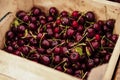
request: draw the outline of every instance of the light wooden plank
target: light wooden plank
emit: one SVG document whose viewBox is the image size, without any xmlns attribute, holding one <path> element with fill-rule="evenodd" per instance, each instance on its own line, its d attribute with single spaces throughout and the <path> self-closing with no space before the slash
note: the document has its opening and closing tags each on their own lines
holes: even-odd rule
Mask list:
<svg viewBox="0 0 120 80">
<path fill-rule="evenodd" d="M 112 75 L 113 75 L 116 64 L 120 54 L 120 38 L 119 36 L 117 43 L 116 42 L 116 47 L 115 47 L 110 60 L 108 64 L 108 65 L 107 69 L 103 78 L 103 80 L 111 80 L 112 79 Z"/>
<path fill-rule="evenodd" d="M 76 78 L 61 72 L 55 70 L 47 67 L 43 65 L 41 65 L 35 62 L 30 61 L 26 59 L 12 55 L 0 50 L 0 73 L 7 75 L 17 80 L 80 80 Z"/>
</svg>

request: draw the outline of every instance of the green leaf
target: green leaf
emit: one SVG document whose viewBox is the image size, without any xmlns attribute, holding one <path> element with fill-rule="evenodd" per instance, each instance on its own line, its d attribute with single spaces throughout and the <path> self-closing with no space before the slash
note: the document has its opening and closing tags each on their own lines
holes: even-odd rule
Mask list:
<svg viewBox="0 0 120 80">
<path fill-rule="evenodd" d="M 88 48 L 86 46 L 86 52 L 88 56 L 91 56 L 91 54 Z"/>
<path fill-rule="evenodd" d="M 76 46 L 75 51 L 79 53 L 80 56 L 83 55 L 83 52 L 81 47 L 77 47 Z"/>
<path fill-rule="evenodd" d="M 18 20 L 15 20 L 14 23 L 14 24 L 16 28 L 19 24 Z"/>
</svg>

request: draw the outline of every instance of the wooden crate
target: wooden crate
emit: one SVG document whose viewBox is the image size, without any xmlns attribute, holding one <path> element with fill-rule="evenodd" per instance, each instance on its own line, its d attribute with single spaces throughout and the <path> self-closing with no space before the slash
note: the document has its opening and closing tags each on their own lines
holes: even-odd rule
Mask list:
<svg viewBox="0 0 120 80">
<path fill-rule="evenodd" d="M 120 4 L 107 1 L 103 2 L 98 0 L 0 0 L 0 18 L 6 14 L 7 12 L 11 12 L 11 14 L 7 15 L 0 23 L 0 48 L 2 49 L 4 45 L 5 37 L 5 33 L 9 30 L 11 22 L 12 22 L 14 18 L 17 11 L 22 10 L 28 11 L 34 6 L 40 7 L 41 9 L 47 13 L 47 11 L 50 7 L 54 6 L 54 7 L 58 8 L 59 11 L 65 10 L 71 12 L 74 10 L 83 11 L 90 11 L 88 10 L 95 12 L 97 16 L 97 19 L 105 20 L 111 18 L 117 19 L 116 20 L 116 25 L 115 23 L 114 33 L 120 34 Z M 47 67 L 25 59 L 20 57 L 9 54 L 1 50 L 0 51 L 0 80 L 22 80 L 79 80 L 79 79 L 66 74 Z M 96 79 L 94 78 L 95 76 L 90 80 L 110 80 L 112 75 L 108 73 L 113 73 L 115 66 L 111 66 L 115 64 L 117 60 L 117 56 L 119 56 L 120 46 L 120 37 L 116 45 L 109 63 L 105 70 L 102 72 L 100 70 L 99 72 L 101 75 L 105 75 L 103 79 L 103 77 L 100 77 Z M 97 72 L 93 74 L 97 74 Z M 106 70 L 106 73 L 103 73 L 105 72 Z"/>
</svg>

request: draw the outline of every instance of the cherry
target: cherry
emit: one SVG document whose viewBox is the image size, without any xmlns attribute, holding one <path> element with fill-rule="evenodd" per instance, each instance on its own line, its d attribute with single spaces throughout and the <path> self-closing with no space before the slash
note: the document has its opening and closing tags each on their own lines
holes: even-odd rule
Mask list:
<svg viewBox="0 0 120 80">
<path fill-rule="evenodd" d="M 79 24 L 84 25 L 85 23 L 85 17 L 82 16 L 78 21 Z"/>
<path fill-rule="evenodd" d="M 101 39 L 99 34 L 96 34 L 95 36 L 95 40 L 99 41 Z"/>
<path fill-rule="evenodd" d="M 43 34 L 42 33 L 38 33 L 37 35 L 37 39 L 40 40 L 43 36 Z"/>
<path fill-rule="evenodd" d="M 31 10 L 33 15 L 36 16 L 40 15 L 41 14 L 41 10 L 39 8 L 35 7 L 33 7 L 32 10 Z"/>
<path fill-rule="evenodd" d="M 71 16 L 76 19 L 79 17 L 79 11 L 73 11 Z"/>
<path fill-rule="evenodd" d="M 64 71 L 63 70 L 62 66 L 58 66 L 57 65 L 56 70 L 60 71 Z"/>
<path fill-rule="evenodd" d="M 79 62 L 77 62 L 72 65 L 72 69 L 76 70 L 80 69 L 81 65 Z"/>
<path fill-rule="evenodd" d="M 67 68 L 65 72 L 69 74 L 73 74 L 73 70 L 71 68 Z"/>
<path fill-rule="evenodd" d="M 5 49 L 7 52 L 12 53 L 14 50 L 12 46 L 7 46 Z"/>
<path fill-rule="evenodd" d="M 82 36 L 80 34 L 75 36 L 75 41 L 77 42 L 81 40 L 82 38 Z"/>
<path fill-rule="evenodd" d="M 60 51 L 62 55 L 66 55 L 69 51 L 68 51 L 67 47 L 61 47 L 60 50 L 62 51 Z"/>
<path fill-rule="evenodd" d="M 100 63 L 100 59 L 96 57 L 96 58 L 93 59 L 96 66 L 97 65 Z"/>
<path fill-rule="evenodd" d="M 84 30 L 84 29 L 83 25 L 79 25 L 77 29 L 81 34 Z"/>
<path fill-rule="evenodd" d="M 48 40 L 43 40 L 41 44 L 43 48 L 49 48 L 50 46 L 50 44 Z"/>
<path fill-rule="evenodd" d="M 46 15 L 44 13 L 43 15 L 39 15 L 39 20 L 46 20 Z"/>
<path fill-rule="evenodd" d="M 29 28 L 32 32 L 33 31 L 37 30 L 37 26 L 33 23 L 31 23 L 29 24 Z"/>
<path fill-rule="evenodd" d="M 111 30 L 107 27 L 109 26 L 104 25 L 103 28 L 104 33 L 105 32 L 109 32 Z"/>
<path fill-rule="evenodd" d="M 91 43 L 94 49 L 98 49 L 100 45 L 99 42 L 95 41 L 94 41 Z"/>
<path fill-rule="evenodd" d="M 88 59 L 87 64 L 87 68 L 90 69 L 94 67 L 94 60 L 90 59 Z"/>
<path fill-rule="evenodd" d="M 106 22 L 107 27 L 111 29 L 113 29 L 115 22 L 115 20 L 113 19 L 108 19 Z"/>
<path fill-rule="evenodd" d="M 106 54 L 104 58 L 104 61 L 105 63 L 109 61 L 111 55 L 109 54 L 111 53 L 107 54 Z"/>
<path fill-rule="evenodd" d="M 30 48 L 26 46 L 23 46 L 18 49 L 25 55 L 28 55 L 29 51 L 30 53 Z"/>
<path fill-rule="evenodd" d="M 118 38 L 118 35 L 117 34 L 113 34 L 111 37 L 111 40 L 114 42 L 116 42 Z"/>
<path fill-rule="evenodd" d="M 63 11 L 59 14 L 63 17 L 68 17 L 68 12 L 67 11 Z"/>
<path fill-rule="evenodd" d="M 14 55 L 21 56 L 21 52 L 19 50 L 15 50 L 17 51 L 13 52 Z"/>
<path fill-rule="evenodd" d="M 38 62 L 39 58 L 40 58 L 40 54 L 36 53 L 32 53 L 30 56 L 30 59 L 33 61 Z"/>
<path fill-rule="evenodd" d="M 17 43 L 18 42 L 13 41 L 15 42 L 12 42 L 12 45 L 14 49 L 18 49 L 19 47 Z"/>
<path fill-rule="evenodd" d="M 16 15 L 18 18 L 22 19 L 26 14 L 26 12 L 24 11 L 18 11 Z"/>
<path fill-rule="evenodd" d="M 61 20 L 59 19 L 57 19 L 56 22 L 56 24 L 60 25 L 61 24 Z"/>
<path fill-rule="evenodd" d="M 74 52 L 70 54 L 70 60 L 73 62 L 75 62 L 79 60 L 79 54 L 76 52 Z"/>
<path fill-rule="evenodd" d="M 73 21 L 72 24 L 73 29 L 74 28 L 78 28 L 78 22 L 77 21 Z"/>
<path fill-rule="evenodd" d="M 53 50 L 54 54 L 59 54 L 60 52 L 60 47 L 55 47 L 54 52 Z"/>
<path fill-rule="evenodd" d="M 40 57 L 41 64 L 42 62 L 43 64 L 48 66 L 50 63 L 50 58 L 47 56 L 44 55 Z"/>
<path fill-rule="evenodd" d="M 100 20 L 98 20 L 97 23 L 100 27 L 103 27 L 104 23 L 104 21 Z"/>
<path fill-rule="evenodd" d="M 28 15 L 26 15 L 21 19 L 25 22 L 29 22 L 30 18 Z"/>
<path fill-rule="evenodd" d="M 67 45 L 68 48 L 72 48 L 73 46 L 73 42 L 69 42 Z"/>
<path fill-rule="evenodd" d="M 50 28 L 49 28 L 45 31 L 47 31 L 47 35 L 52 36 L 53 34 L 53 30 Z"/>
<path fill-rule="evenodd" d="M 53 26 L 53 24 L 52 23 L 48 23 L 47 25 L 46 23 L 46 28 L 52 28 Z"/>
<path fill-rule="evenodd" d="M 68 37 L 72 37 L 74 34 L 74 30 L 72 29 L 68 29 L 67 31 L 67 35 Z"/>
<path fill-rule="evenodd" d="M 35 38 L 31 38 L 30 41 L 30 45 L 32 45 L 36 46 L 38 42 L 37 41 Z"/>
<path fill-rule="evenodd" d="M 15 38 L 14 37 L 14 33 L 12 31 L 8 31 L 6 34 L 6 38 L 9 39 Z"/>
<path fill-rule="evenodd" d="M 54 36 L 57 40 L 58 39 L 60 38 L 60 34 L 56 33 L 55 32 Z"/>
<path fill-rule="evenodd" d="M 104 56 L 108 53 L 107 52 L 106 50 L 102 50 L 101 52 L 100 50 L 100 54 L 103 56 Z"/>
<path fill-rule="evenodd" d="M 50 22 L 54 21 L 54 18 L 51 16 L 47 16 L 47 21 Z"/>
<path fill-rule="evenodd" d="M 61 20 L 62 25 L 64 25 L 65 26 L 70 24 L 70 21 L 68 17 L 62 17 Z"/>
<path fill-rule="evenodd" d="M 18 33 L 17 27 L 13 26 L 12 25 L 11 30 L 13 33 Z"/>
<path fill-rule="evenodd" d="M 55 27 L 53 32 L 55 33 L 59 33 L 60 32 L 60 28 L 59 27 Z"/>
<path fill-rule="evenodd" d="M 54 47 L 58 45 L 58 41 L 52 41 L 51 43 L 51 47 Z"/>
<path fill-rule="evenodd" d="M 95 20 L 95 15 L 92 11 L 88 11 L 85 15 L 87 21 L 92 22 L 96 21 Z"/>
<path fill-rule="evenodd" d="M 40 22 L 42 25 L 46 24 L 46 20 L 45 19 L 41 19 Z"/>
<path fill-rule="evenodd" d="M 24 25 L 19 25 L 17 28 L 18 32 L 22 33 L 25 32 L 25 28 L 26 29 Z"/>
<path fill-rule="evenodd" d="M 57 55 L 53 57 L 53 61 L 56 65 L 57 64 L 61 62 L 61 60 L 60 56 Z"/>
<path fill-rule="evenodd" d="M 36 20 L 37 22 L 37 18 L 33 16 L 30 17 L 30 22 L 33 23 L 37 23 Z"/>
<path fill-rule="evenodd" d="M 106 46 L 106 40 L 105 39 L 101 39 L 101 44 L 102 46 Z"/>
<path fill-rule="evenodd" d="M 96 31 L 100 31 L 101 30 L 101 26 L 97 23 L 96 22 L 93 26 L 93 27 Z"/>
<path fill-rule="evenodd" d="M 25 44 L 24 40 L 20 39 L 17 41 L 17 43 L 19 46 L 23 46 Z"/>
<path fill-rule="evenodd" d="M 110 32 L 106 32 L 105 36 L 109 39 L 111 39 L 112 33 Z"/>
<path fill-rule="evenodd" d="M 87 37 L 92 38 L 95 34 L 95 30 L 92 28 L 88 28 L 87 30 L 88 34 Z"/>
<path fill-rule="evenodd" d="M 37 48 L 38 53 L 40 54 L 44 54 L 45 53 L 45 49 L 43 48 Z"/>
<path fill-rule="evenodd" d="M 58 11 L 55 7 L 51 7 L 49 10 L 49 14 L 52 16 L 57 16 L 58 15 Z"/>
<path fill-rule="evenodd" d="M 81 70 L 82 68 L 85 72 L 87 68 L 87 67 L 85 63 L 81 64 Z"/>
</svg>

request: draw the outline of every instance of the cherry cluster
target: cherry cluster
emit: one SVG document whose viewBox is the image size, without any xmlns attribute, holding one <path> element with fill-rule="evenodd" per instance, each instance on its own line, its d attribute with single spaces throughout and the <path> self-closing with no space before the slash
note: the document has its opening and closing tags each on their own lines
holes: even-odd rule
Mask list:
<svg viewBox="0 0 120 80">
<path fill-rule="evenodd" d="M 6 38 L 3 50 L 4 50 L 12 54 L 23 57 L 41 64 L 43 64 L 50 67 L 55 69 L 69 74 L 83 79 L 86 79 L 88 74 L 92 68 L 107 62 L 109 61 L 111 54 L 114 48 L 116 42 L 118 38 L 118 34 L 113 34 L 113 30 L 115 22 L 115 20 L 113 19 L 109 19 L 104 21 L 102 20 L 97 20 L 94 12 L 92 11 L 82 12 L 78 11 L 74 11 L 70 13 L 66 11 L 59 12 L 55 7 L 51 7 L 48 12 L 48 14 L 47 14 L 40 9 L 36 7 L 34 7 L 29 11 L 31 12 L 19 11 L 16 13 L 16 17 L 12 23 L 10 29 L 6 34 Z"/>
</svg>

